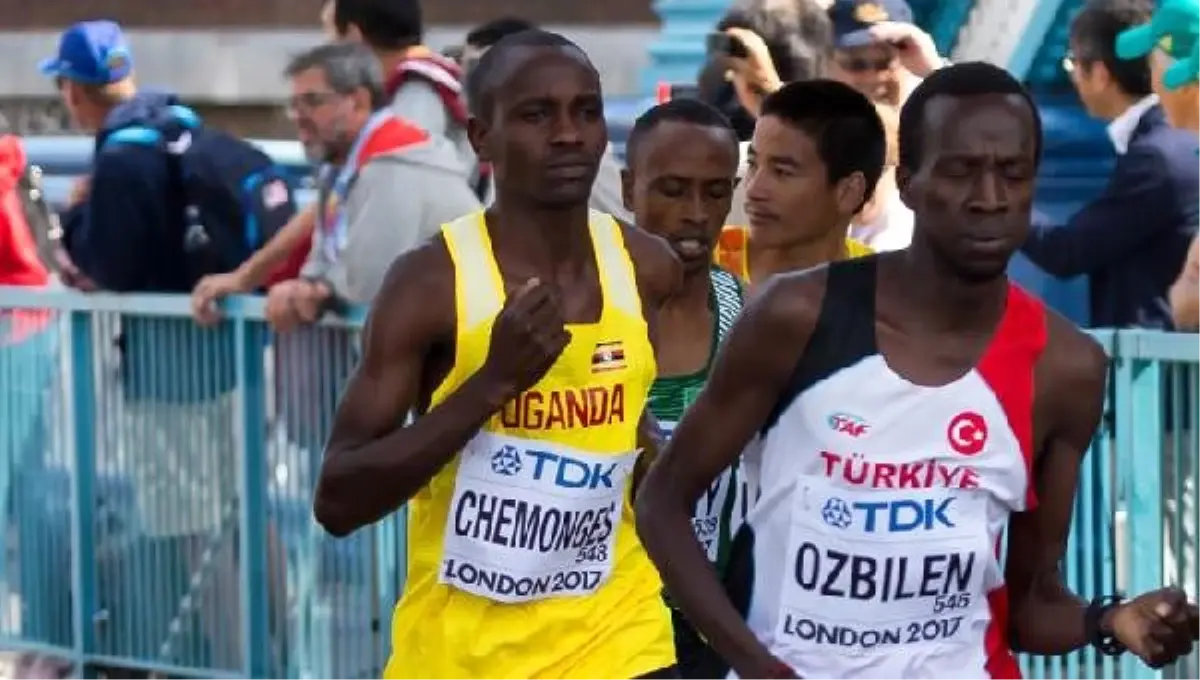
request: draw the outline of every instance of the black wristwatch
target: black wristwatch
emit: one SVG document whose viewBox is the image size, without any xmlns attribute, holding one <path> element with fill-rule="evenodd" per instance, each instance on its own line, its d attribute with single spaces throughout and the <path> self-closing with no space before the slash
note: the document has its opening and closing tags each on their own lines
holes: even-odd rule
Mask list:
<svg viewBox="0 0 1200 680">
<path fill-rule="evenodd" d="M 325 277 L 319 276 L 304 276 L 303 279 L 312 284 L 324 286 L 330 293 L 322 305 L 322 313 L 329 312 L 340 315 L 347 310 L 349 306 L 345 301 L 338 297 L 333 286 Z"/>
<path fill-rule="evenodd" d="M 1118 656 L 1126 651 L 1126 647 L 1116 638 L 1112 631 L 1105 631 L 1101 629 L 1101 622 L 1107 614 L 1121 604 L 1123 597 L 1118 595 L 1096 597 L 1089 604 L 1084 615 L 1085 634 L 1089 643 L 1103 654 L 1110 656 Z"/>
</svg>

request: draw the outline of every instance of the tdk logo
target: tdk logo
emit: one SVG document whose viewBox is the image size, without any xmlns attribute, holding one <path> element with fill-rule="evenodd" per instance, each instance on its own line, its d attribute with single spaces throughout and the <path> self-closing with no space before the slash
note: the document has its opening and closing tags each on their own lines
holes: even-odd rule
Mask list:
<svg viewBox="0 0 1200 680">
<path fill-rule="evenodd" d="M 555 485 L 562 488 L 575 489 L 583 488 L 594 489 L 599 487 L 614 488 L 612 476 L 618 464 L 588 463 L 566 456 L 547 451 L 527 450 L 526 455 L 535 458 L 533 480 L 551 479 Z"/>
<path fill-rule="evenodd" d="M 947 514 L 955 498 L 866 502 L 849 503 L 837 497 L 831 497 L 823 504 L 821 512 L 822 520 L 828 525 L 838 529 L 846 529 L 852 526 L 857 519 L 864 533 L 874 533 L 878 532 L 897 533 L 933 530 L 939 528 L 951 528 L 955 526 Z"/>
<path fill-rule="evenodd" d="M 505 445 L 494 453 L 491 460 L 491 469 L 496 474 L 504 476 L 514 476 L 520 473 L 523 466 L 520 455 L 517 449 L 513 446 Z"/>
<path fill-rule="evenodd" d="M 866 434 L 869 430 L 869 426 L 863 419 L 853 415 L 845 413 L 836 413 L 828 417 L 827 421 L 830 428 L 835 432 L 845 434 L 853 438 L 857 438 Z"/>
</svg>

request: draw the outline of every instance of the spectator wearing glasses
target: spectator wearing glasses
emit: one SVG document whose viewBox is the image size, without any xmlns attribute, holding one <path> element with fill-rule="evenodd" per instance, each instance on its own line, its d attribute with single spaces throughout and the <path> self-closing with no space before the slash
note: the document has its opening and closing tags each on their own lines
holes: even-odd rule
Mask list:
<svg viewBox="0 0 1200 680">
<path fill-rule="evenodd" d="M 434 52 L 423 44 L 423 17 L 418 0 L 324 0 L 318 19 L 329 40 L 364 44 L 378 61 L 383 73 L 385 89 L 394 113 L 436 137 L 444 137 L 458 154 L 456 172 L 464 184 L 479 194 L 483 185 L 474 153 L 466 138 L 466 112 L 462 101 L 460 68 L 454 60 Z M 258 288 L 296 279 L 308 255 L 316 217 L 315 207 L 309 206 L 298 214 L 265 246 L 235 271 L 206 277 L 193 290 L 193 310 L 198 319 L 209 321 L 216 316 L 215 301 L 225 296 L 249 292 Z"/>
<path fill-rule="evenodd" d="M 945 63 L 930 35 L 915 25 L 911 8 L 905 0 L 835 0 L 828 9 L 833 31 L 834 48 L 828 75 L 853 87 L 876 103 L 896 107 L 901 106 L 921 79 Z"/>
<path fill-rule="evenodd" d="M 1152 88 L 1159 97 L 1167 120 L 1175 127 L 1200 134 L 1200 87 L 1197 82 L 1200 69 L 1200 5 L 1194 0 L 1164 0 L 1147 24 L 1128 29 L 1118 36 L 1116 47 L 1117 55 L 1124 59 L 1149 59 Z M 1176 328 L 1195 331 L 1200 324 L 1200 244 L 1193 238 L 1183 270 L 1168 293 Z"/>
<path fill-rule="evenodd" d="M 1072 21 L 1069 40 L 1070 52 L 1063 64 L 1090 115 L 1108 121 L 1108 134 L 1118 155 L 1115 167 L 1104 192 L 1061 225 L 1037 214 L 1022 251 L 1046 272 L 1061 278 L 1089 275 L 1090 324 L 1097 327 L 1175 328 L 1166 294 L 1183 266 L 1189 243 L 1196 234 L 1200 201 L 1196 133 L 1170 127 L 1153 89 L 1148 60 L 1120 60 L 1114 46 L 1118 33 L 1150 19 L 1152 4 L 1143 0 L 1090 0 Z"/>
<path fill-rule="evenodd" d="M 295 57 L 286 70 L 293 90 L 288 109 L 310 161 L 322 164 L 321 188 L 312 246 L 299 278 L 277 284 L 268 292 L 267 317 L 276 330 L 287 331 L 302 323 L 314 322 L 325 310 L 343 303 L 367 304 L 374 298 L 392 261 L 437 231 L 442 224 L 480 208 L 470 188 L 458 180 L 457 154 L 447 140 L 410 123 L 389 107 L 381 67 L 367 48 L 353 43 L 325 44 Z"/>
</svg>

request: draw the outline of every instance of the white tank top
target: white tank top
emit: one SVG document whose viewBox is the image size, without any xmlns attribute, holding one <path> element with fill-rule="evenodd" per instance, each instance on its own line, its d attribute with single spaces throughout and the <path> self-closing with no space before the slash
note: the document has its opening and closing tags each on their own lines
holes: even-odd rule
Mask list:
<svg viewBox="0 0 1200 680">
<path fill-rule="evenodd" d="M 875 257 L 832 263 L 820 321 L 780 403 L 742 458 L 749 491 L 756 500 L 733 544 L 727 579 L 730 595 L 762 643 L 805 678 L 1020 678 L 1006 635 L 1007 605 L 999 547 L 1009 514 L 1034 506 L 1031 478 L 1033 370 L 1045 342 L 1045 313 L 1040 303 L 1015 286 L 1010 287 L 1006 313 L 977 367 L 942 388 L 917 386 L 891 370 L 875 344 Z"/>
</svg>

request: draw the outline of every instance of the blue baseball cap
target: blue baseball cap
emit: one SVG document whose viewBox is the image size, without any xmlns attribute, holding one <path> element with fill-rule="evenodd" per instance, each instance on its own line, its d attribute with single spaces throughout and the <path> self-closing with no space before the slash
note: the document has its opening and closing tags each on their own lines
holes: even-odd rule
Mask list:
<svg viewBox="0 0 1200 680">
<path fill-rule="evenodd" d="M 913 15 L 910 5 L 904 0 L 835 0 L 828 13 L 832 26 L 835 46 L 839 48 L 853 48 L 878 42 L 871 34 L 870 29 L 874 25 L 885 22 L 913 23 Z"/>
<path fill-rule="evenodd" d="M 43 74 L 92 85 L 107 85 L 127 78 L 133 71 L 132 53 L 119 24 L 106 20 L 78 22 L 65 30 L 60 37 L 57 56 L 42 61 L 39 68 Z"/>
</svg>

